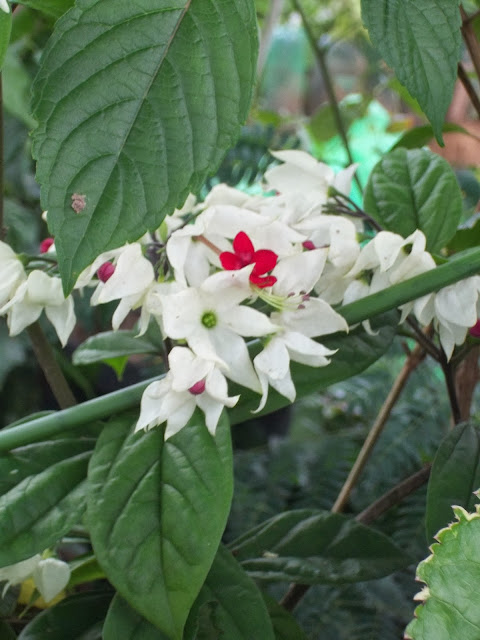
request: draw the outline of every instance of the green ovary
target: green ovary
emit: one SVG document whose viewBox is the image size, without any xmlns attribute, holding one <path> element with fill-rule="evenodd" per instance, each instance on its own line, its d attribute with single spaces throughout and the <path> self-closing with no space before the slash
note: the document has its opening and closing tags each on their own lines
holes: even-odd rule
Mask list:
<svg viewBox="0 0 480 640">
<path fill-rule="evenodd" d="M 201 321 L 204 327 L 208 328 L 206 329 L 211 329 L 215 327 L 217 323 L 217 318 L 214 312 L 212 311 L 205 311 L 202 316 Z"/>
</svg>

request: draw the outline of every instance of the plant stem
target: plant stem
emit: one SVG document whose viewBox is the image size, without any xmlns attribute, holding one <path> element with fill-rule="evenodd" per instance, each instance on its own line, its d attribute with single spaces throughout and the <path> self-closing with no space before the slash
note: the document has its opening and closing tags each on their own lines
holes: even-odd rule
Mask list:
<svg viewBox="0 0 480 640">
<path fill-rule="evenodd" d="M 431 470 L 431 466 L 429 463 L 419 471 L 410 476 L 395 486 L 387 492 L 363 511 L 356 516 L 355 520 L 365 525 L 370 524 L 392 507 L 398 504 L 406 497 L 425 484 L 428 480 Z M 311 586 L 310 585 L 298 584 L 293 584 L 280 601 L 280 605 L 289 611 L 293 610 Z"/>
<path fill-rule="evenodd" d="M 445 354 L 443 354 L 440 363 L 444 374 L 453 420 L 454 424 L 460 423 L 462 419 L 456 391 L 454 369 L 453 364 L 447 361 Z"/>
<path fill-rule="evenodd" d="M 4 129 L 3 106 L 3 75 L 0 71 L 0 241 L 4 241 L 7 233 L 7 230 L 5 226 L 4 215 Z"/>
<path fill-rule="evenodd" d="M 338 513 L 343 511 L 352 491 L 358 480 L 367 462 L 392 410 L 396 403 L 408 380 L 410 375 L 416 368 L 424 358 L 426 354 L 423 348 L 418 344 L 409 356 L 396 379 L 375 420 L 348 476 L 332 508 L 332 512 Z"/>
<path fill-rule="evenodd" d="M 349 164 L 355 164 L 352 156 L 341 112 L 337 101 L 333 84 L 326 60 L 325 50 L 318 44 L 311 27 L 299 0 L 292 0 L 292 4 L 295 10 L 301 17 L 304 28 L 309 42 L 319 66 L 336 125 L 339 134 L 346 152 L 348 158 Z M 363 188 L 356 173 L 354 177 L 361 192 Z"/>
<path fill-rule="evenodd" d="M 480 272 L 480 247 L 472 250 L 465 251 L 450 260 L 446 263 L 427 272 L 338 309 L 350 325 L 356 324 L 394 308 Z M 138 406 L 144 389 L 158 377 L 89 401 L 55 414 L 27 422 L 20 426 L 0 431 L 0 452 L 40 440 L 52 434 L 77 428 L 86 422 L 103 419 L 107 417 Z"/>
<path fill-rule="evenodd" d="M 362 524 L 368 525 L 375 521 L 380 516 L 394 506 L 398 504 L 406 497 L 425 484 L 429 478 L 431 470 L 431 463 L 424 465 L 423 468 L 396 485 L 354 518 Z"/>
<path fill-rule="evenodd" d="M 39 323 L 35 322 L 27 328 L 27 332 L 31 341 L 34 352 L 39 363 L 44 373 L 48 383 L 61 409 L 66 409 L 76 405 L 76 400 L 55 357 L 53 350 L 44 333 Z"/>
<path fill-rule="evenodd" d="M 480 117 L 480 100 L 475 89 L 468 76 L 468 75 L 463 66 L 462 63 L 459 63 L 457 73 L 458 73 L 458 77 L 462 83 L 469 97 L 472 104 L 476 111 L 478 116 Z"/>
</svg>

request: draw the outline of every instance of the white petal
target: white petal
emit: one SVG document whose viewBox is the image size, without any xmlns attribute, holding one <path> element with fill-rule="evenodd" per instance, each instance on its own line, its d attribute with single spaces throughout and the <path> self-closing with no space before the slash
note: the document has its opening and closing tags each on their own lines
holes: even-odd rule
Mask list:
<svg viewBox="0 0 480 640">
<path fill-rule="evenodd" d="M 318 343 L 302 334 L 295 332 L 285 332 L 282 337 L 289 352 L 291 360 L 310 366 L 317 367 L 326 365 L 330 362 L 327 357 L 336 353 L 336 350 L 331 350 Z"/>
<path fill-rule="evenodd" d="M 196 405 L 195 396 L 187 392 L 184 402 L 178 407 L 176 411 L 170 414 L 167 420 L 167 424 L 165 432 L 165 440 L 167 440 L 177 433 L 188 423 L 194 412 Z"/>
<path fill-rule="evenodd" d="M 51 277 L 39 270 L 34 270 L 29 275 L 27 281 L 27 297 L 29 303 L 44 306 L 59 306 L 63 305 L 65 301 L 65 297 L 63 293 L 61 280 L 57 277 Z"/>
<path fill-rule="evenodd" d="M 172 380 L 171 383 L 171 388 L 175 391 L 179 392 L 186 391 L 195 384 L 204 379 L 214 366 L 214 362 L 205 360 L 197 356 L 189 349 L 185 347 L 174 347 L 169 354 L 168 358 Z"/>
<path fill-rule="evenodd" d="M 259 382 L 254 370 L 245 341 L 235 333 L 224 327 L 218 327 L 209 333 L 216 352 L 227 367 L 225 374 L 231 380 L 239 384 L 260 393 Z"/>
<path fill-rule="evenodd" d="M 217 425 L 221 414 L 224 408 L 224 405 L 205 393 L 196 397 L 197 404 L 204 413 L 205 415 L 205 423 L 211 435 L 215 435 Z"/>
<path fill-rule="evenodd" d="M 280 337 L 273 337 L 268 343 L 264 349 L 254 359 L 254 363 L 255 369 L 261 371 L 267 375 L 269 380 L 280 380 L 284 378 L 289 370 L 290 357 L 287 349 L 283 341 Z"/>
<path fill-rule="evenodd" d="M 283 325 L 289 329 L 296 331 L 310 337 L 316 337 L 331 334 L 340 331 L 348 331 L 348 324 L 342 316 L 332 309 L 330 305 L 320 298 L 311 298 L 304 302 L 304 308 L 292 312 L 286 311 L 281 314 Z"/>
<path fill-rule="evenodd" d="M 206 393 L 224 406 L 231 408 L 237 403 L 239 396 L 229 397 L 228 394 L 228 386 L 224 375 L 216 368 L 215 368 L 207 375 L 206 380 L 205 393 L 198 396 L 198 398 L 203 397 Z"/>
<path fill-rule="evenodd" d="M 474 325 L 478 319 L 477 316 L 476 306 L 478 297 L 476 282 L 472 277 L 459 282 L 442 289 L 436 294 L 435 301 L 435 313 L 441 318 L 458 325 L 466 327 L 470 327 Z"/>
<path fill-rule="evenodd" d="M 65 346 L 75 326 L 76 321 L 73 298 L 70 295 L 63 303 L 61 306 L 46 306 L 45 310 L 47 317 L 53 325 L 62 345 Z"/>
<path fill-rule="evenodd" d="M 99 303 L 105 303 L 117 299 L 143 292 L 155 281 L 154 272 L 152 264 L 143 256 L 141 244 L 135 243 L 125 247 L 118 259 L 114 273 L 106 282 L 99 295 Z"/>
<path fill-rule="evenodd" d="M 292 293 L 296 294 L 300 292 L 309 293 L 319 279 L 323 270 L 328 254 L 328 248 L 308 251 L 281 259 L 276 266 L 273 273 L 278 280 L 273 287 L 273 291 L 275 295 L 287 296 Z"/>
<path fill-rule="evenodd" d="M 274 333 L 279 327 L 271 322 L 270 318 L 265 314 L 248 306 L 239 306 L 222 312 L 219 316 L 220 321 L 234 332 L 245 337 L 258 337 Z"/>
<path fill-rule="evenodd" d="M 174 294 L 165 296 L 163 300 L 163 324 L 166 335 L 173 339 L 183 339 L 187 338 L 201 326 L 201 320 L 203 313 L 203 305 L 198 289 L 189 288 Z"/>
<path fill-rule="evenodd" d="M 64 589 L 68 583 L 70 578 L 70 569 L 67 563 L 54 558 L 47 558 L 39 562 L 33 573 L 33 579 L 37 588 L 45 602 L 48 603 Z"/>
<path fill-rule="evenodd" d="M 41 314 L 42 310 L 42 306 L 29 304 L 28 302 L 19 302 L 13 306 L 9 312 L 7 320 L 9 328 L 9 333 L 11 337 L 17 335 L 27 327 L 37 321 Z"/>
<path fill-rule="evenodd" d="M 42 558 L 40 554 L 39 554 L 17 563 L 0 568 L 0 582 L 7 581 L 11 585 L 19 584 L 32 575 Z"/>
</svg>

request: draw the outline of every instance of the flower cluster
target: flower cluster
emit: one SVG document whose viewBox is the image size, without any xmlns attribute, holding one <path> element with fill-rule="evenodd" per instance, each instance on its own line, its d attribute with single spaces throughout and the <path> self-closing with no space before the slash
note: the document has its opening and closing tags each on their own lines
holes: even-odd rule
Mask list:
<svg viewBox="0 0 480 640">
<path fill-rule="evenodd" d="M 366 235 L 362 218 L 325 213 L 331 192 L 348 194 L 355 166 L 337 173 L 302 151 L 284 151 L 273 154 L 282 163 L 265 172 L 265 194 L 253 196 L 222 184 L 214 187 L 201 204 L 191 195 L 183 208 L 167 218 L 159 229 L 136 242 L 100 255 L 78 278 L 76 289 L 94 286 L 91 305 L 119 300 L 111 321 L 116 331 L 132 309 L 139 309 L 139 335 L 144 334 L 151 321 L 156 322 L 171 346 L 166 377 L 150 385 L 144 392 L 137 429 L 148 429 L 165 422 L 167 439 L 186 424 L 197 406 L 204 412 L 208 429 L 214 434 L 223 407 L 233 407 L 240 396 L 228 394 L 228 380 L 260 394 L 257 412 L 265 406 L 270 386 L 292 402 L 297 394 L 290 372 L 290 361 L 314 367 L 326 366 L 334 353 L 319 342 L 322 336 L 349 330 L 346 321 L 331 305 L 345 304 L 434 268 L 436 263 L 426 249 L 426 238 L 419 229 L 407 238 L 382 230 L 373 237 Z M 43 308 L 64 345 L 75 323 L 72 298 L 63 298 L 59 279 L 34 268 L 27 274 L 21 260 L 5 245 L 0 243 L 0 315 L 6 314 L 12 336 L 37 319 Z M 473 277 L 402 307 L 402 321 L 412 312 L 422 325 L 433 322 L 448 358 L 465 339 L 469 328 L 476 324 L 480 277 Z M 54 252 L 53 242 L 43 242 L 41 252 Z M 255 339 L 255 354 L 252 359 L 247 343 Z"/>
</svg>

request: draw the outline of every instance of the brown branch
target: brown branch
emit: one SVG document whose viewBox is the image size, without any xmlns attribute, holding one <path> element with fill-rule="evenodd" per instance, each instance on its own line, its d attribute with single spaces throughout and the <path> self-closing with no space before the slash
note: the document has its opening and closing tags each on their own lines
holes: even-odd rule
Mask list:
<svg viewBox="0 0 480 640">
<path fill-rule="evenodd" d="M 356 483 L 366 464 L 392 410 L 407 382 L 410 375 L 425 357 L 425 350 L 418 344 L 407 359 L 402 369 L 396 379 L 375 420 L 351 470 L 332 508 L 332 512 L 342 512 Z"/>
<path fill-rule="evenodd" d="M 480 79 L 480 46 L 468 15 L 465 11 L 462 5 L 460 5 L 460 11 L 462 19 L 461 32 L 468 51 L 478 78 Z"/>
<path fill-rule="evenodd" d="M 468 76 L 461 62 L 458 65 L 458 78 L 462 83 L 470 99 L 470 100 L 478 115 L 480 118 L 480 100 L 475 89 Z"/>
<path fill-rule="evenodd" d="M 35 323 L 26 328 L 36 357 L 44 373 L 48 383 L 61 409 L 66 409 L 76 404 L 76 400 L 55 357 L 53 350 L 44 333 L 39 323 Z"/>
</svg>

